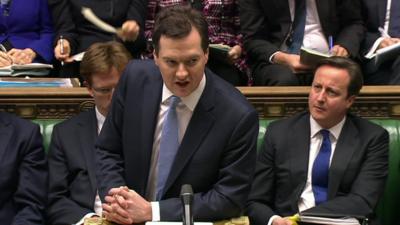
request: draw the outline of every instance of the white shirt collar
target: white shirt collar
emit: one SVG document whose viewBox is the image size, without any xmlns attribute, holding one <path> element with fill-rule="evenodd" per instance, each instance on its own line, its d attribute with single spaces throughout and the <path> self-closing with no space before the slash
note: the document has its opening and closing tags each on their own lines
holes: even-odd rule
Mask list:
<svg viewBox="0 0 400 225">
<path fill-rule="evenodd" d="M 97 121 L 97 128 L 98 134 L 99 134 L 101 130 L 105 120 L 105 116 L 101 114 L 98 110 L 97 106 L 96 105 L 95 109 Z"/>
<path fill-rule="evenodd" d="M 193 112 L 204 90 L 206 83 L 206 77 L 204 73 L 203 76 L 203 77 L 198 86 L 192 93 L 185 97 L 183 97 L 181 98 L 181 102 Z M 165 84 L 166 83 L 163 83 L 162 100 L 163 101 L 160 102 L 165 103 L 166 100 L 173 95 L 174 95 L 167 87 Z"/>
<path fill-rule="evenodd" d="M 329 129 L 331 136 L 333 136 L 337 141 L 340 134 L 346 120 L 346 116 L 344 116 L 344 118 L 337 124 Z M 316 122 L 310 114 L 310 134 L 312 139 L 321 129 L 324 129 Z"/>
</svg>

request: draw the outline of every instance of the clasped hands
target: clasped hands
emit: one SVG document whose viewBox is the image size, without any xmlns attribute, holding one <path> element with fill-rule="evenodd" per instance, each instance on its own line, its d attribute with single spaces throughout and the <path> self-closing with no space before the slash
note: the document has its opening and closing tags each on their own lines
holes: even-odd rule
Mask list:
<svg viewBox="0 0 400 225">
<path fill-rule="evenodd" d="M 35 59 L 37 54 L 31 49 L 30 48 L 20 49 L 16 49 L 14 48 L 7 52 L 0 52 L 0 67 L 8 66 L 14 64 L 25 64 L 32 63 L 34 59 Z"/>
<path fill-rule="evenodd" d="M 107 220 L 120 224 L 126 225 L 136 223 L 141 223 L 152 220 L 152 214 L 151 203 L 145 200 L 144 198 L 134 191 L 125 186 L 111 189 L 105 199 L 105 203 L 102 204 L 103 210 L 103 214 Z"/>
</svg>

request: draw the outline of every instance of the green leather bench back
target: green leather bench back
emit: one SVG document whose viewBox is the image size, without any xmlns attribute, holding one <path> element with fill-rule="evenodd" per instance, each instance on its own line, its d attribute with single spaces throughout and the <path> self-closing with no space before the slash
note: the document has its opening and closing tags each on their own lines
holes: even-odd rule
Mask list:
<svg viewBox="0 0 400 225">
<path fill-rule="evenodd" d="M 383 225 L 389 225 L 398 224 L 398 217 L 400 213 L 400 135 L 400 120 L 388 119 L 377 119 L 372 121 L 384 127 L 390 133 L 389 168 L 389 174 L 383 197 L 380 202 L 377 209 L 377 213 Z M 39 125 L 42 133 L 45 150 L 47 151 L 49 146 L 52 130 L 55 124 L 59 123 L 62 119 L 46 119 L 41 120 L 32 120 Z M 263 140 L 268 124 L 274 120 L 261 119 L 257 146 L 260 151 Z"/>
<path fill-rule="evenodd" d="M 388 131 L 390 136 L 389 163 L 389 173 L 383 196 L 379 203 L 376 211 L 382 225 L 389 225 L 398 224 L 398 218 L 400 215 L 400 135 L 400 120 L 388 119 L 376 119 L 371 121 L 380 125 L 384 127 Z M 260 124 L 258 140 L 257 146 L 259 152 L 264 141 L 263 138 L 266 132 L 266 129 L 269 123 L 274 120 L 260 119 Z"/>
<path fill-rule="evenodd" d="M 40 126 L 41 133 L 42 133 L 43 140 L 43 144 L 46 152 L 48 151 L 49 145 L 51 140 L 51 136 L 54 125 L 64 120 L 62 119 L 39 119 L 35 120 L 32 120 L 32 121 Z"/>
</svg>

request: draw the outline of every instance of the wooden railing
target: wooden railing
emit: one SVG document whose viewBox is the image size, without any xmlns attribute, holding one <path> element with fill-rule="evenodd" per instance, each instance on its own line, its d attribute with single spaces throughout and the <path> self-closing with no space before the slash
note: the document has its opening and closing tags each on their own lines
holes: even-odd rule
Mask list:
<svg viewBox="0 0 400 225">
<path fill-rule="evenodd" d="M 67 118 L 93 107 L 94 103 L 86 88 L 0 88 L 0 111 L 4 111 L 16 114 L 22 117 L 32 119 L 46 119 L 55 118 L 60 119 Z M 285 117 L 301 111 L 307 110 L 307 106 L 309 87 L 237 87 L 243 93 L 259 112 L 260 118 L 264 118 Z M 351 110 L 354 113 L 361 116 L 371 118 L 400 118 L 400 86 L 365 86 L 362 90 L 354 105 Z"/>
</svg>

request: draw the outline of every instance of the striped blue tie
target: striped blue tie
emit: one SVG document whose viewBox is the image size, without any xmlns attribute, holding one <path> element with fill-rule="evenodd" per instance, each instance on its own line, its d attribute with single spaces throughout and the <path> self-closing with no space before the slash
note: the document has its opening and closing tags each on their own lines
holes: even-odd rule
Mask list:
<svg viewBox="0 0 400 225">
<path fill-rule="evenodd" d="M 288 52 L 292 54 L 299 54 L 303 42 L 304 32 L 306 21 L 306 4 L 305 0 L 296 0 L 295 3 L 295 11 L 294 20 L 292 25 L 292 29 L 290 37 L 291 39 L 291 43 L 289 47 Z"/>
<path fill-rule="evenodd" d="M 331 142 L 329 137 L 330 133 L 329 130 L 324 129 L 319 132 L 322 134 L 323 138 L 322 144 L 319 152 L 314 162 L 312 170 L 312 189 L 314 194 L 316 206 L 317 205 L 324 202 L 327 200 L 328 185 L 329 169 L 331 151 Z"/>
<path fill-rule="evenodd" d="M 158 168 L 157 189 L 156 194 L 156 200 L 160 200 L 164 193 L 164 188 L 177 152 L 179 147 L 178 127 L 178 123 L 176 111 L 176 105 L 180 102 L 180 98 L 176 96 L 171 96 L 169 100 L 169 107 L 164 123 L 161 136 L 159 153 L 158 164 L 157 166 Z"/>
</svg>

